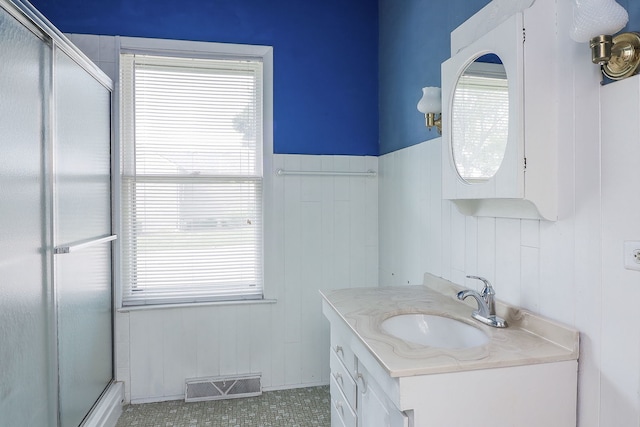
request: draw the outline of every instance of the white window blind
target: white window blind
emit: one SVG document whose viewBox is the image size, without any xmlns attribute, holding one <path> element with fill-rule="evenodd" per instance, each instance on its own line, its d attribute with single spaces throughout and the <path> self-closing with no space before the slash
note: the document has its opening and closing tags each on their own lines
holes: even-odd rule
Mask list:
<svg viewBox="0 0 640 427">
<path fill-rule="evenodd" d="M 468 181 L 486 181 L 495 175 L 503 160 L 508 138 L 509 104 L 508 82 L 503 68 L 500 64 L 501 73 L 490 74 L 485 72 L 481 73 L 475 73 L 467 71 L 460 77 L 456 87 L 453 103 L 455 114 L 452 115 L 452 139 L 454 145 L 455 161 L 456 167 L 461 177 Z"/>
<path fill-rule="evenodd" d="M 262 238 L 262 60 L 195 59 L 133 54 L 121 54 L 122 190 L 122 242 L 123 306 L 263 298 Z"/>
</svg>

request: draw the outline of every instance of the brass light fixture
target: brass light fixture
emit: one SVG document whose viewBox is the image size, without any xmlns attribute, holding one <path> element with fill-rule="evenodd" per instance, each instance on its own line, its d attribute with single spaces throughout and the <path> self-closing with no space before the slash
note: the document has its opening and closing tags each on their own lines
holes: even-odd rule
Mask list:
<svg viewBox="0 0 640 427">
<path fill-rule="evenodd" d="M 441 94 L 441 89 L 438 87 L 425 87 L 422 89 L 423 95 L 417 105 L 417 110 L 425 115 L 425 122 L 426 126 L 430 131 L 433 126 L 437 128 L 439 134 L 442 134 L 442 128 L 441 113 L 442 109 Z"/>
<path fill-rule="evenodd" d="M 633 32 L 629 32 L 619 34 L 615 36 L 605 35 L 599 35 L 591 39 L 590 44 L 592 51 L 592 63 L 601 65 L 602 73 L 609 78 L 613 80 L 620 80 L 638 73 L 640 62 L 640 34 Z"/>
<path fill-rule="evenodd" d="M 602 73 L 607 77 L 613 80 L 620 80 L 638 73 L 640 62 L 640 34 L 633 32 L 627 32 L 612 36 L 623 28 L 628 22 L 628 12 L 614 0 L 576 0 L 574 4 L 574 13 L 573 26 L 571 34 L 572 39 L 578 42 L 585 42 L 589 41 L 592 52 L 592 62 L 601 66 Z"/>
</svg>

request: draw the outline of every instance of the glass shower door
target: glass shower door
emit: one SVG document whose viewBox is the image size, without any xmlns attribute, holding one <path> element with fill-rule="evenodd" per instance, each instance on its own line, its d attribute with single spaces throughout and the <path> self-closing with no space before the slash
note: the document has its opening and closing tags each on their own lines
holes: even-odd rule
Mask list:
<svg viewBox="0 0 640 427">
<path fill-rule="evenodd" d="M 13 426 L 49 426 L 56 409 L 55 392 L 51 385 L 55 369 L 49 356 L 52 347 L 50 314 L 49 283 L 48 243 L 45 227 L 47 213 L 44 205 L 45 181 L 42 158 L 46 131 L 46 103 L 42 94 L 49 89 L 51 53 L 51 47 L 7 12 L 0 7 L 0 254 L 0 369 L 0 425 Z"/>
<path fill-rule="evenodd" d="M 113 378 L 111 247 L 110 164 L 110 92 L 86 72 L 60 49 L 54 52 L 54 105 L 55 129 L 53 153 L 54 159 L 53 214 L 55 249 L 54 276 L 57 299 L 59 387 L 59 407 L 60 425 L 64 427 L 78 426 Z"/>
</svg>

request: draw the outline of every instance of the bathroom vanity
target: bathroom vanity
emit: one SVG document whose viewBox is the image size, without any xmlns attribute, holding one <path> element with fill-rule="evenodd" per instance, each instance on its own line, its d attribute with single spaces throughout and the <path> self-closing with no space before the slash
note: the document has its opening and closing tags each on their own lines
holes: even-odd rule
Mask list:
<svg viewBox="0 0 640 427">
<path fill-rule="evenodd" d="M 426 274 L 424 285 L 389 288 L 357 288 L 323 292 L 323 313 L 331 324 L 330 377 L 332 427 L 372 427 L 465 426 L 526 427 L 552 426 L 576 426 L 577 368 L 579 335 L 577 331 L 522 310 L 499 303 L 495 306 L 499 315 L 507 320 L 509 327 L 502 329 L 489 327 L 470 318 L 475 306 L 457 300 L 456 293 L 462 289 L 448 281 Z M 481 331 L 487 338 L 483 344 L 467 346 L 429 346 L 412 343 L 383 331 L 382 322 L 399 315 L 416 313 L 434 315 L 463 323 Z"/>
</svg>

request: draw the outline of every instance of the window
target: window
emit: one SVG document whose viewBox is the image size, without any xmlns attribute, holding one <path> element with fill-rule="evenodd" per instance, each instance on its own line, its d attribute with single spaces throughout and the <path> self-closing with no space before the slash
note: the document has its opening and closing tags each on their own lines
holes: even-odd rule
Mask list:
<svg viewBox="0 0 640 427">
<path fill-rule="evenodd" d="M 121 110 L 122 300 L 124 306 L 152 304 L 182 303 L 263 298 L 262 242 L 263 238 L 262 212 L 263 198 L 263 58 L 232 57 L 194 58 L 136 53 L 121 53 Z"/>
</svg>

